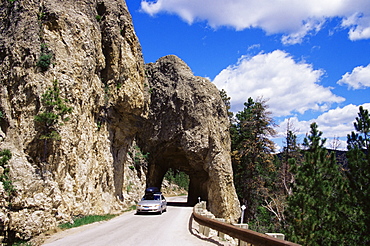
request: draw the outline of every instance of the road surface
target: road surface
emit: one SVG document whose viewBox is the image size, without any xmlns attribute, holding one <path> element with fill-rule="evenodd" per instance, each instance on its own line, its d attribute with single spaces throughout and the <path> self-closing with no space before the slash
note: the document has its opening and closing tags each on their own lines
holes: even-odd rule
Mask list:
<svg viewBox="0 0 370 246">
<path fill-rule="evenodd" d="M 192 226 L 191 219 L 192 207 L 179 206 L 186 201 L 186 197 L 178 197 L 166 199 L 170 203 L 166 212 L 161 215 L 148 214 L 146 215 L 136 215 L 135 211 L 128 212 L 109 221 L 97 223 L 79 228 L 75 228 L 65 231 L 58 235 L 54 235 L 43 244 L 46 246 L 106 246 L 104 245 L 115 246 L 122 245 L 129 246 L 133 245 L 135 246 L 148 245 L 153 246 L 157 245 L 166 246 L 191 246 L 216 245 L 208 240 L 201 239 L 192 233 Z M 178 205 L 173 202 L 180 202 Z"/>
</svg>

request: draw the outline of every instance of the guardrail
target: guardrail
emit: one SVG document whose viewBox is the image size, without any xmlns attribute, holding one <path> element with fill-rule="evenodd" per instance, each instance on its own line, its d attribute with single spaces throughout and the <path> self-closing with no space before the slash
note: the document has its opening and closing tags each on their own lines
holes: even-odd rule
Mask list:
<svg viewBox="0 0 370 246">
<path fill-rule="evenodd" d="M 257 246 L 298 246 L 300 245 L 291 242 L 280 239 L 275 238 L 271 236 L 253 231 L 248 229 L 240 228 L 230 224 L 213 219 L 209 218 L 198 213 L 197 205 L 193 209 L 193 219 L 198 223 L 203 226 L 211 228 L 219 232 L 223 233 L 247 243 Z"/>
</svg>

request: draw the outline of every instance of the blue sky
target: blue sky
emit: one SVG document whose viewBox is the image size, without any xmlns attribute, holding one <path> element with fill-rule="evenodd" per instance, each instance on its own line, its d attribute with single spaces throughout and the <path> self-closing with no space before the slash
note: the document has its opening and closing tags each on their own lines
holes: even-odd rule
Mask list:
<svg viewBox="0 0 370 246">
<path fill-rule="evenodd" d="M 154 62 L 162 56 L 173 54 L 185 61 L 197 76 L 207 77 L 220 89 L 225 89 L 231 98 L 232 112 L 243 110 L 243 104 L 249 97 L 265 99 L 274 118 L 278 134 L 273 140 L 281 147 L 288 120 L 301 141 L 309 129 L 310 122 L 316 121 L 327 140 L 328 147 L 335 146 L 341 149 L 346 149 L 346 135 L 354 130 L 353 123 L 360 105 L 370 110 L 370 0 L 364 0 L 234 0 L 230 1 L 220 0 L 126 0 L 127 5 L 133 18 L 135 30 L 141 44 L 145 63 Z M 333 137 L 339 140 L 334 144 Z"/>
</svg>

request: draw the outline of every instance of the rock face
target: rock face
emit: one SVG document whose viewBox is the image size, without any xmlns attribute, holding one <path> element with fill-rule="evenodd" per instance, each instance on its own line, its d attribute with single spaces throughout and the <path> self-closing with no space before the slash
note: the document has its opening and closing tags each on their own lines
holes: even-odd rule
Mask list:
<svg viewBox="0 0 370 246">
<path fill-rule="evenodd" d="M 8 245 L 14 237 L 28 239 L 63 222 L 70 222 L 73 216 L 95 214 L 116 213 L 135 203 L 143 193 L 146 184 L 160 186 L 165 172 L 170 166 L 184 171 L 191 177 L 189 202 L 194 203 L 199 197 L 209 201 L 210 210 L 217 216 L 235 220 L 240 213 L 233 183 L 229 151 L 230 143 L 226 110 L 216 88 L 208 80 L 194 76 L 186 64 L 175 56 L 162 57 L 157 63 L 148 65 L 146 75 L 142 57 L 141 48 L 133 28 L 131 17 L 123 0 L 85 0 L 81 1 L 59 0 L 2 0 L 0 7 L 0 150 L 9 149 L 13 157 L 6 163 L 0 164 L 0 239 L 7 238 Z M 151 164 L 148 170 L 149 180 L 140 150 L 136 144 L 134 136 L 140 136 L 139 144 L 145 152 L 149 152 Z M 15 191 L 9 186 L 8 180 L 14 185 Z"/>
<path fill-rule="evenodd" d="M 169 168 L 179 169 L 187 173 L 190 179 L 188 202 L 192 204 L 196 203 L 199 197 L 203 200 L 208 200 L 209 209 L 217 216 L 233 221 L 239 217 L 239 205 L 233 183 L 233 178 L 230 154 L 230 145 L 229 122 L 226 108 L 220 96 L 218 89 L 207 79 L 194 76 L 191 70 L 182 60 L 175 56 L 170 55 L 159 59 L 156 63 L 146 64 L 146 70 L 151 94 L 149 115 L 142 131 L 139 132 L 141 148 L 150 153 L 150 157 L 147 180 L 147 185 L 160 187 L 164 175 Z"/>
<path fill-rule="evenodd" d="M 143 116 L 146 111 L 146 104 L 144 94 L 144 67 L 140 45 L 134 31 L 131 19 L 124 0 L 88 0 L 80 1 L 58 0 L 18 0 L 12 1 L 2 0 L 0 6 L 0 108 L 2 115 L 0 122 L 1 130 L 0 149 L 9 149 L 13 156 L 7 167 L 16 189 L 15 194 L 10 194 L 0 181 L 0 232 L 4 232 L 9 237 L 16 235 L 21 238 L 27 239 L 64 221 L 70 221 L 72 216 L 78 215 L 114 213 L 121 210 L 134 200 L 130 194 L 134 190 L 143 190 L 145 183 L 145 176 L 139 175 L 140 169 L 128 168 L 134 165 L 128 153 Z M 67 106 L 73 108 L 65 116 L 71 120 L 44 126 L 54 131 L 58 135 L 45 139 L 40 124 L 35 121 L 35 117 L 49 108 L 42 96 L 55 85 L 59 91 L 58 97 Z"/>
</svg>

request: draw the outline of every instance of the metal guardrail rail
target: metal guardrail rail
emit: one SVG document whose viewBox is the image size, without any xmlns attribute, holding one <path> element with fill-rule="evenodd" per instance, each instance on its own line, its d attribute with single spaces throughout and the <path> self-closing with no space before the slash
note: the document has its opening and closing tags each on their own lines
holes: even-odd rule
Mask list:
<svg viewBox="0 0 370 246">
<path fill-rule="evenodd" d="M 237 227 L 230 224 L 212 219 L 206 217 L 201 215 L 195 211 L 196 207 L 193 207 L 193 219 L 199 224 L 213 229 L 228 235 L 232 237 L 251 244 L 255 246 L 301 246 L 298 244 L 287 241 L 275 238 L 265 234 L 260 233 L 247 229 Z"/>
</svg>

